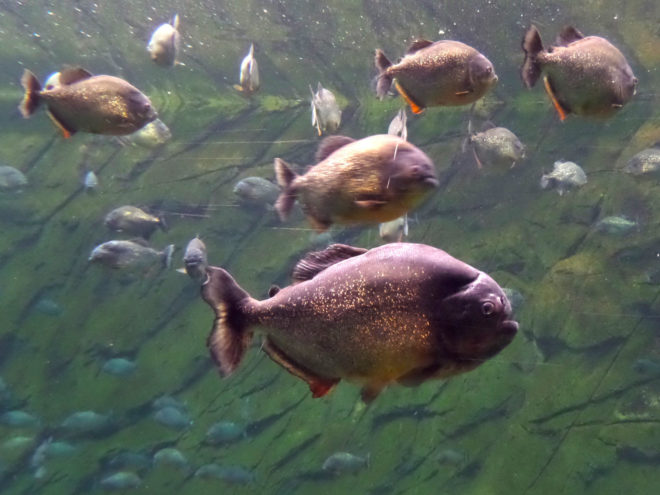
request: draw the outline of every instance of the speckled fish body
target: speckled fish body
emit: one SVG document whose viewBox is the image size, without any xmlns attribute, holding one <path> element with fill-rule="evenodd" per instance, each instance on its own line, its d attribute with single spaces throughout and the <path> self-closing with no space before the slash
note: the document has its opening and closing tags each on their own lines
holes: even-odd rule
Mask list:
<svg viewBox="0 0 660 495">
<path fill-rule="evenodd" d="M 162 219 L 146 212 L 140 208 L 129 205 L 125 205 L 113 210 L 106 215 L 104 222 L 109 229 L 119 232 L 125 232 L 129 234 L 141 236 L 148 239 L 153 233 L 157 229 L 167 230 L 167 226 Z"/>
<path fill-rule="evenodd" d="M 220 268 L 210 266 L 201 296 L 216 312 L 216 322 L 207 342 L 212 355 L 223 375 L 231 374 L 238 365 L 252 335 L 251 326 L 259 326 L 267 336 L 263 348 L 274 361 L 308 383 L 315 398 L 324 395 L 341 379 L 356 381 L 364 386 L 363 397 L 367 400 L 375 397 L 385 385 L 395 382 L 413 386 L 431 378 L 440 378 L 471 370 L 499 352 L 510 343 L 517 331 L 517 323 L 511 320 L 511 308 L 505 294 L 491 277 L 433 247 L 420 244 L 395 243 L 368 250 L 336 244 L 321 252 L 311 253 L 297 264 L 293 274 L 294 284 L 277 291 L 268 300 L 256 301 L 240 288 L 227 272 Z"/>
<path fill-rule="evenodd" d="M 272 207 L 280 193 L 280 188 L 268 180 L 261 177 L 248 177 L 239 181 L 233 188 L 233 193 L 238 197 L 240 202 L 246 205 L 257 206 L 264 208 Z"/>
<path fill-rule="evenodd" d="M 28 184 L 28 180 L 24 174 L 16 168 L 8 166 L 0 165 L 0 190 L 17 190 Z"/>
<path fill-rule="evenodd" d="M 26 91 L 25 97 L 19 108 L 25 118 L 29 117 L 41 102 L 46 103 L 50 117 L 66 138 L 78 131 L 98 134 L 117 135 L 131 134 L 156 118 L 156 114 L 149 99 L 136 88 L 124 80 L 113 76 L 103 75 L 94 76 L 82 69 L 68 69 L 60 72 L 58 84 L 51 89 L 43 89 L 34 75 L 26 69 L 21 81 Z"/>
<path fill-rule="evenodd" d="M 93 249 L 89 257 L 89 261 L 100 263 L 114 269 L 141 269 L 150 267 L 160 265 L 164 268 L 170 268 L 172 254 L 174 250 L 174 245 L 169 245 L 160 252 L 140 242 L 125 240 L 112 240 L 101 244 Z"/>
<path fill-rule="evenodd" d="M 570 113 L 591 117 L 606 118 L 612 115 L 630 100 L 636 91 L 637 80 L 624 55 L 606 39 L 598 36 L 584 36 L 574 28 L 569 26 L 563 29 L 557 40 L 557 45 L 545 50 L 541 41 L 540 34 L 535 26 L 531 26 L 527 32 L 523 41 L 523 49 L 525 53 L 525 61 L 521 69 L 521 77 L 528 88 L 532 87 L 540 75 L 544 76 L 545 87 L 562 120 Z"/>
<path fill-rule="evenodd" d="M 629 160 L 624 168 L 624 172 L 637 176 L 650 175 L 660 175 L 660 147 L 653 147 L 644 150 L 636 154 Z"/>
<path fill-rule="evenodd" d="M 478 163 L 488 166 L 501 166 L 512 167 L 525 156 L 525 148 L 516 135 L 508 129 L 501 127 L 495 127 L 472 135 L 470 139 Z"/>
<path fill-rule="evenodd" d="M 321 160 L 303 175 L 295 175 L 281 159 L 275 159 L 275 166 L 278 182 L 283 190 L 275 206 L 282 220 L 286 219 L 297 197 L 305 214 L 318 231 L 324 231 L 333 223 L 353 224 L 360 223 L 381 223 L 400 217 L 421 202 L 438 184 L 433 163 L 429 157 L 418 148 L 399 137 L 388 135 L 375 135 L 357 141 L 341 136 L 331 136 L 322 142 L 317 155 Z"/>
<path fill-rule="evenodd" d="M 482 54 L 474 48 L 459 41 L 447 40 L 435 41 L 420 40 L 413 43 L 404 57 L 396 64 L 391 64 L 380 49 L 376 51 L 375 63 L 380 72 L 377 87 L 377 93 L 380 98 L 384 97 L 394 79 L 397 88 L 409 105 L 414 113 L 420 113 L 424 108 L 432 106 L 454 106 L 470 104 L 482 97 L 497 83 L 497 78 L 492 63 Z"/>
<path fill-rule="evenodd" d="M 186 247 L 183 258 L 184 266 L 183 272 L 190 276 L 194 280 L 200 281 L 205 277 L 208 264 L 206 247 L 204 243 L 198 236 L 190 240 Z"/>
</svg>

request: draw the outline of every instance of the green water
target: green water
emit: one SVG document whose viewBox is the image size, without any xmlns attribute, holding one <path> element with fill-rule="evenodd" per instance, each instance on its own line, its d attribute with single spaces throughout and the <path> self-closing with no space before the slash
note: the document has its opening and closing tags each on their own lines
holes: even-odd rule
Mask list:
<svg viewBox="0 0 660 495">
<path fill-rule="evenodd" d="M 660 5 L 655 1 L 494 2 L 364 1 L 86 1 L 0 1 L 0 164 L 20 168 L 30 182 L 20 193 L 0 192 L 0 374 L 11 396 L 0 395 L 0 413 L 20 409 L 38 417 L 38 425 L 15 427 L 0 424 L 0 491 L 4 494 L 102 494 L 101 480 L 120 470 L 137 473 L 142 485 L 124 493 L 405 494 L 654 494 L 660 460 L 660 371 L 634 364 L 641 358 L 660 364 L 660 183 L 657 178 L 636 178 L 620 171 L 633 155 L 659 141 Z M 239 179 L 255 175 L 273 179 L 273 157 L 304 165 L 311 163 L 319 138 L 310 123 L 309 88 L 319 81 L 334 92 L 344 112 L 339 133 L 358 138 L 384 132 L 403 102 L 396 97 L 379 102 L 370 88 L 375 47 L 395 61 L 414 38 L 458 39 L 482 51 L 494 64 L 500 80 L 478 117 L 513 130 L 528 147 L 527 158 L 508 171 L 480 171 L 460 147 L 467 131 L 468 108 L 432 108 L 408 119 L 408 139 L 432 157 L 444 186 L 411 214 L 409 241 L 434 245 L 490 274 L 500 285 L 518 290 L 525 300 L 515 314 L 521 330 L 509 348 L 470 373 L 412 388 L 390 386 L 363 414 L 355 414 L 359 388 L 343 381 L 328 397 L 312 400 L 307 386 L 266 358 L 255 342 L 236 374 L 222 381 L 213 366 L 204 343 L 214 317 L 192 281 L 172 270 L 147 274 L 111 271 L 87 264 L 91 249 L 103 241 L 122 237 L 103 226 L 104 214 L 123 204 L 142 205 L 166 216 L 171 230 L 153 234 L 152 246 L 177 245 L 176 266 L 190 237 L 204 238 L 211 263 L 223 266 L 255 297 L 264 298 L 271 284 L 287 285 L 291 267 L 308 251 L 318 248 L 309 225 L 300 215 L 283 224 L 272 211 L 241 208 L 231 190 Z M 154 151 L 81 134 L 64 141 L 41 110 L 27 121 L 17 113 L 22 69 L 29 68 L 41 79 L 68 64 L 125 78 L 149 96 L 174 138 Z M 639 81 L 638 94 L 613 118 L 603 123 L 572 117 L 560 124 L 541 86 L 526 91 L 518 77 L 522 34 L 534 22 L 548 44 L 565 23 L 607 38 L 625 54 Z M 166 69 L 151 63 L 145 47 L 153 29 L 180 13 L 184 65 Z M 589 182 L 564 196 L 540 189 L 539 181 L 556 160 L 572 160 L 585 168 Z M 150 455 L 162 447 L 177 447 L 189 460 L 188 470 L 139 465 L 112 467 L 109 460 L 124 450 Z M 164 394 L 183 402 L 193 424 L 178 431 L 155 422 L 151 402 Z M 65 435 L 59 425 L 70 413 L 88 410 L 111 415 L 111 426 L 94 434 Z M 263 87 L 249 100 L 234 90 L 240 62 L 254 41 Z M 254 474 L 254 481 L 244 485 L 191 476 L 195 469 L 207 463 L 241 466 Z M 327 457 L 341 450 L 369 458 L 369 467 L 354 474 L 330 476 L 320 468 Z M 376 226 L 331 229 L 332 240 L 369 248 L 382 244 Z M 212 446 L 203 441 L 208 427 L 221 420 L 238 423 L 246 433 L 227 445 Z M 639 226 L 623 237 L 594 232 L 595 222 L 613 214 L 636 220 Z M 50 436 L 76 446 L 71 454 L 30 463 L 38 446 Z M 100 371 L 105 361 L 116 356 L 132 358 L 138 366 L 130 376 L 118 377 Z M 80 176 L 89 168 L 100 178 L 96 193 L 84 193 Z"/>
</svg>

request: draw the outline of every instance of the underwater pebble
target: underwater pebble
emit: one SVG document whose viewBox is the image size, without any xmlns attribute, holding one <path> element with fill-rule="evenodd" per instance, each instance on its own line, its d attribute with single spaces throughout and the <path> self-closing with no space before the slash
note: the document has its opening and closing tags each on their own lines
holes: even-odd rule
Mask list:
<svg viewBox="0 0 660 495">
<path fill-rule="evenodd" d="M 240 466 L 234 466 L 230 465 L 224 466 L 213 463 L 201 466 L 194 474 L 194 476 L 204 479 L 216 479 L 235 484 L 248 484 L 254 482 L 256 478 L 254 474 L 249 470 Z"/>
<path fill-rule="evenodd" d="M 153 463 L 156 465 L 168 465 L 180 468 L 186 468 L 188 465 L 188 461 L 184 454 L 179 451 L 178 449 L 169 447 L 161 449 L 154 454 L 153 459 Z"/>
<path fill-rule="evenodd" d="M 152 408 L 156 410 L 165 408 L 166 407 L 172 407 L 180 410 L 181 411 L 187 411 L 187 407 L 185 403 L 176 398 L 172 396 L 167 395 L 163 395 L 153 400 L 152 404 Z"/>
<path fill-rule="evenodd" d="M 244 427 L 233 422 L 225 421 L 220 421 L 210 426 L 205 435 L 205 443 L 216 445 L 231 443 L 245 437 L 246 432 Z"/>
<path fill-rule="evenodd" d="M 435 461 L 441 464 L 454 465 L 460 465 L 467 461 L 467 455 L 464 453 L 454 449 L 444 449 L 435 454 Z"/>
<path fill-rule="evenodd" d="M 660 373 L 660 360 L 649 358 L 640 358 L 635 361 L 632 366 L 634 370 L 638 373 L 643 374 L 656 374 Z"/>
<path fill-rule="evenodd" d="M 107 466 L 113 470 L 123 470 L 127 468 L 138 470 L 149 468 L 151 465 L 151 461 L 150 457 L 143 453 L 131 451 L 124 451 L 112 456 L 107 462 Z"/>
<path fill-rule="evenodd" d="M 154 413 L 154 420 L 163 425 L 173 429 L 180 430 L 189 427 L 193 422 L 185 411 L 179 409 L 171 406 L 167 406 Z"/>
<path fill-rule="evenodd" d="M 45 450 L 45 454 L 46 458 L 55 458 L 66 457 L 72 455 L 77 451 L 77 447 L 69 442 L 63 441 L 51 441 L 47 446 Z"/>
<path fill-rule="evenodd" d="M 70 415 L 61 423 L 61 427 L 71 433 L 92 433 L 104 430 L 111 425 L 111 419 L 110 415 L 106 415 L 95 412 L 95 411 L 88 410 L 75 412 Z"/>
<path fill-rule="evenodd" d="M 336 452 L 329 456 L 323 463 L 322 468 L 324 471 L 328 471 L 338 475 L 348 473 L 355 473 L 365 468 L 369 468 L 370 459 L 369 455 L 363 457 L 352 454 L 348 452 Z"/>
<path fill-rule="evenodd" d="M 13 190 L 19 190 L 28 183 L 27 179 L 23 173 L 14 167 L 6 166 L 0 166 L 0 190 L 10 191 Z"/>
<path fill-rule="evenodd" d="M 115 376 L 122 377 L 130 375 L 136 370 L 137 366 L 135 362 L 124 358 L 112 358 L 104 363 L 102 367 L 102 371 L 108 374 Z"/>
<path fill-rule="evenodd" d="M 141 480 L 139 476 L 132 472 L 124 471 L 120 471 L 101 480 L 100 485 L 107 490 L 123 490 L 140 486 Z"/>
<path fill-rule="evenodd" d="M 49 298 L 41 298 L 34 304 L 33 308 L 35 312 L 46 315 L 51 316 L 58 316 L 62 314 L 63 310 L 61 306 L 56 302 Z"/>
<path fill-rule="evenodd" d="M 37 417 L 27 412 L 20 410 L 13 410 L 5 413 L 0 416 L 0 423 L 10 427 L 22 428 L 25 427 L 34 427 L 39 425 L 39 421 Z"/>
</svg>

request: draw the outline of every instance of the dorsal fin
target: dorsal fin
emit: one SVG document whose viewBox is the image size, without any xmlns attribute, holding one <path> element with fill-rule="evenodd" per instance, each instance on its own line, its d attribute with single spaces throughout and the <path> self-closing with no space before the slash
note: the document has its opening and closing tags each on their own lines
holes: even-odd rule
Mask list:
<svg viewBox="0 0 660 495">
<path fill-rule="evenodd" d="M 433 44 L 433 42 L 428 40 L 420 39 L 422 40 L 417 40 L 412 43 L 409 47 L 407 51 L 407 54 L 411 54 L 416 52 Z"/>
<path fill-rule="evenodd" d="M 559 46 L 566 46 L 573 42 L 577 41 L 585 37 L 584 35 L 574 27 L 569 25 L 564 27 L 559 34 L 555 40 L 555 44 Z"/>
<path fill-rule="evenodd" d="M 139 237 L 135 238 L 130 239 L 130 241 L 136 244 L 138 244 L 144 247 L 150 247 L 148 241 L 143 238 Z"/>
<path fill-rule="evenodd" d="M 349 137 L 343 136 L 331 136 L 324 139 L 320 144 L 315 156 L 315 159 L 317 163 L 327 158 L 331 154 L 335 151 L 342 147 L 355 141 L 354 139 Z"/>
<path fill-rule="evenodd" d="M 305 257 L 298 262 L 293 271 L 292 278 L 294 284 L 309 280 L 327 268 L 346 259 L 364 254 L 368 249 L 354 247 L 342 244 L 333 244 L 322 251 L 308 253 Z"/>
<path fill-rule="evenodd" d="M 275 285 L 271 285 L 268 292 L 268 297 L 270 298 L 276 295 L 281 289 L 279 286 Z"/>
<path fill-rule="evenodd" d="M 93 77 L 93 75 L 88 71 L 82 68 L 78 67 L 72 68 L 67 68 L 61 71 L 59 79 L 61 85 L 69 85 L 88 78 Z"/>
</svg>

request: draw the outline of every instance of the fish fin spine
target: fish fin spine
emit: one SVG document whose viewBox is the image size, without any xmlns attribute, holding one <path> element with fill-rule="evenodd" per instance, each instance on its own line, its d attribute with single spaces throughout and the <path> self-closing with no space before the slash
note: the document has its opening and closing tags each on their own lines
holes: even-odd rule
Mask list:
<svg viewBox="0 0 660 495">
<path fill-rule="evenodd" d="M 574 42 L 584 38 L 584 36 L 581 32 L 571 25 L 566 25 L 568 26 L 563 27 L 556 39 L 555 44 L 561 46 L 566 46 Z"/>
<path fill-rule="evenodd" d="M 433 44 L 433 42 L 428 40 L 422 39 L 413 42 L 409 47 L 407 51 L 407 54 L 412 54 L 416 52 Z"/>
<path fill-rule="evenodd" d="M 423 112 L 424 108 L 417 103 L 402 87 L 397 81 L 394 81 L 395 86 L 403 98 L 408 104 L 411 108 L 412 112 L 415 114 L 419 114 Z"/>
<path fill-rule="evenodd" d="M 165 269 L 169 269 L 171 265 L 172 259 L 173 254 L 175 250 L 176 249 L 174 244 L 170 244 L 164 248 L 162 252 L 163 260 L 163 268 Z"/>
<path fill-rule="evenodd" d="M 355 142 L 355 139 L 345 136 L 338 135 L 334 136 L 330 136 L 322 140 L 315 155 L 315 159 L 317 163 L 322 161 L 339 149 L 351 143 Z"/>
<path fill-rule="evenodd" d="M 178 13 L 174 15 L 174 16 L 171 23 L 172 27 L 176 30 L 178 30 L 180 21 Z"/>
<path fill-rule="evenodd" d="M 280 349 L 267 338 L 266 338 L 262 347 L 269 358 L 282 367 L 288 372 L 304 381 L 308 384 L 314 398 L 319 398 L 324 396 L 331 392 L 340 380 L 338 379 L 321 377 L 301 366 L 296 363 Z"/>
<path fill-rule="evenodd" d="M 477 165 L 479 169 L 483 169 L 483 166 L 481 161 L 479 158 L 475 148 L 473 147 L 472 149 L 473 155 L 475 159 Z"/>
<path fill-rule="evenodd" d="M 292 209 L 296 199 L 297 194 L 293 185 L 298 176 L 291 169 L 287 163 L 279 158 L 275 158 L 274 163 L 275 172 L 277 181 L 282 190 L 276 201 L 274 206 L 279 216 L 281 221 L 285 221 L 288 217 Z"/>
<path fill-rule="evenodd" d="M 61 71 L 59 79 L 61 85 L 70 85 L 77 82 L 93 77 L 93 74 L 86 70 L 80 67 L 71 67 Z"/>
<path fill-rule="evenodd" d="M 359 248 L 343 244 L 333 244 L 321 251 L 311 252 L 298 262 L 294 268 L 292 275 L 292 280 L 294 284 L 314 278 L 318 273 L 335 264 L 350 258 L 364 254 L 368 251 L 363 248 Z"/>
<path fill-rule="evenodd" d="M 18 108 L 24 118 L 28 118 L 32 115 L 39 104 L 40 100 L 39 94 L 42 88 L 40 83 L 35 75 L 26 68 L 21 78 L 21 84 L 25 91 L 24 97 Z"/>
<path fill-rule="evenodd" d="M 544 78 L 544 86 L 549 97 L 550 97 L 551 101 L 557 112 L 561 121 L 565 121 L 568 111 L 561 104 L 558 100 L 553 89 L 551 83 L 546 75 Z"/>
<path fill-rule="evenodd" d="M 251 300 L 249 294 L 240 287 L 226 270 L 212 266 L 207 269 L 207 277 L 202 286 L 202 297 L 212 308 L 216 316 L 210 333 L 207 339 L 207 347 L 222 376 L 227 376 L 233 373 L 240 363 L 252 338 L 252 333 L 248 328 L 248 323 L 243 310 L 245 302 Z"/>
<path fill-rule="evenodd" d="M 527 88 L 531 88 L 536 84 L 541 72 L 541 68 L 537 60 L 538 54 L 544 50 L 540 34 L 536 26 L 532 25 L 525 34 L 522 43 L 522 48 L 525 54 L 525 58 L 522 66 L 520 72 L 523 82 Z"/>
<path fill-rule="evenodd" d="M 51 120 L 60 131 L 65 139 L 69 138 L 76 133 L 75 129 L 68 125 L 51 110 L 49 108 L 47 114 Z"/>
<path fill-rule="evenodd" d="M 392 76 L 387 73 L 387 70 L 392 64 L 381 49 L 377 49 L 375 53 L 375 65 L 379 72 L 376 90 L 378 98 L 382 100 L 389 91 L 392 84 Z"/>
</svg>

